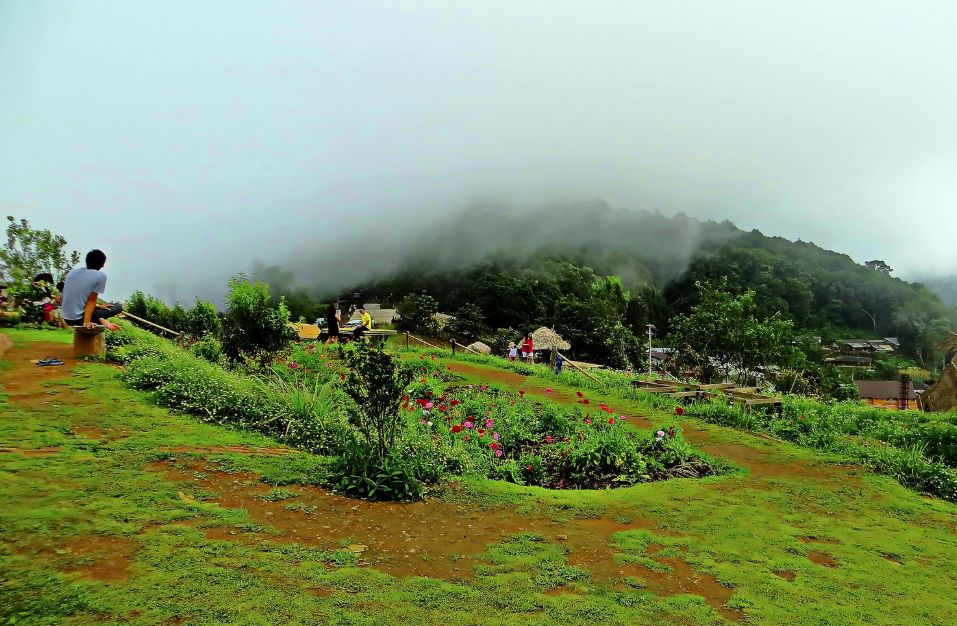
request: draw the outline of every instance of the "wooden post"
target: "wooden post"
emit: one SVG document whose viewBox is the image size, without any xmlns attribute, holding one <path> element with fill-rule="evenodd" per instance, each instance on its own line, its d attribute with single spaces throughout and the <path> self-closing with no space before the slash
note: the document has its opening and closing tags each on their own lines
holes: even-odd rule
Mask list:
<svg viewBox="0 0 957 626">
<path fill-rule="evenodd" d="M 409 350 L 410 346 L 410 335 L 408 331 L 406 331 L 405 334 L 405 344 L 406 350 Z"/>
<path fill-rule="evenodd" d="M 98 326 L 92 329 L 80 327 L 74 327 L 74 357 L 78 359 L 83 358 L 88 358 L 105 359 L 106 349 L 104 330 L 106 330 L 105 326 Z"/>
<path fill-rule="evenodd" d="M 602 385 L 604 384 L 598 379 L 582 368 L 580 367 L 567 357 L 563 355 L 561 355 L 563 359 L 573 367 L 579 371 L 592 380 Z"/>
</svg>

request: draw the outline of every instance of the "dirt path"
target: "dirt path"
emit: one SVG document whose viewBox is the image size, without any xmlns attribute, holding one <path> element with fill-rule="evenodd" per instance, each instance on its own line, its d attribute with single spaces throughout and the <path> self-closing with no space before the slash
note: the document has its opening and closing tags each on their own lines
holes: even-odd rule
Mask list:
<svg viewBox="0 0 957 626">
<path fill-rule="evenodd" d="M 0 373 L 0 385 L 13 403 L 29 405 L 40 404 L 50 401 L 52 395 L 46 384 L 50 382 L 64 379 L 70 374 L 76 364 L 70 344 L 43 342 L 31 342 L 21 346 L 14 346 L 6 335 L 0 334 L 0 357 L 9 362 L 12 367 Z M 47 358 L 57 358 L 63 361 L 64 365 L 42 367 L 37 365 L 36 361 Z"/>
</svg>

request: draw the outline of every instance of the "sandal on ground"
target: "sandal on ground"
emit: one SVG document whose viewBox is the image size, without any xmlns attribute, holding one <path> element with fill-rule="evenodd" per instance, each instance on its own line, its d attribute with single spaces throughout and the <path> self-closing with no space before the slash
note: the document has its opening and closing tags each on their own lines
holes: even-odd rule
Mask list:
<svg viewBox="0 0 957 626">
<path fill-rule="evenodd" d="M 65 364 L 62 360 L 55 358 L 49 358 L 45 359 L 42 359 L 36 362 L 38 366 L 59 366 Z"/>
</svg>

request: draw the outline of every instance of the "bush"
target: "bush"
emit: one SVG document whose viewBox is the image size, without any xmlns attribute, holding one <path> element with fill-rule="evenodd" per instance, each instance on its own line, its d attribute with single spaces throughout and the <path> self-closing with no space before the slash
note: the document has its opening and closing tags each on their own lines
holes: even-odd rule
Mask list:
<svg viewBox="0 0 957 626">
<path fill-rule="evenodd" d="M 465 337 L 471 339 L 476 339 L 480 337 L 484 329 L 485 324 L 483 315 L 481 309 L 475 305 L 470 303 L 465 305 L 457 310 L 452 318 L 449 322 L 445 330 L 449 335 Z"/>
<path fill-rule="evenodd" d="M 259 281 L 251 282 L 240 274 L 229 281 L 230 290 L 226 299 L 227 312 L 223 320 L 221 339 L 224 353 L 231 363 L 253 362 L 263 367 L 278 354 L 287 348 L 294 334 L 289 324 L 289 312 L 281 298 L 277 304 L 270 298 L 268 285 Z"/>
<path fill-rule="evenodd" d="M 222 324 L 214 306 L 210 302 L 197 299 L 194 305 L 186 314 L 186 331 L 190 334 L 195 337 L 217 336 L 221 333 Z"/>
<path fill-rule="evenodd" d="M 431 296 L 424 292 L 420 294 L 410 294 L 403 299 L 399 305 L 398 310 L 400 317 L 398 326 L 402 330 L 424 333 L 430 335 L 434 335 L 438 329 L 435 315 L 438 311 L 438 302 Z"/>
<path fill-rule="evenodd" d="M 493 355 L 500 356 L 507 356 L 508 352 L 508 344 L 513 341 L 517 346 L 521 339 L 521 333 L 513 328 L 502 328 L 497 329 L 491 346 Z"/>
</svg>

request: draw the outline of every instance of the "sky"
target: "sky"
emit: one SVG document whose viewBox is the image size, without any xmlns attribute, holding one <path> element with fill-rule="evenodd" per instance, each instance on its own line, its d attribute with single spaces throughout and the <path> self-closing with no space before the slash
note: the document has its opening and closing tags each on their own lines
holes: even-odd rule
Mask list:
<svg viewBox="0 0 957 626">
<path fill-rule="evenodd" d="M 352 254 L 361 259 L 365 234 L 400 236 L 479 200 L 494 198 L 518 207 L 598 197 L 615 206 L 720 220 L 848 253 L 857 260 L 884 259 L 902 276 L 954 272 L 957 255 L 957 72 L 956 3 L 942 0 L 800 0 L 455 1 L 358 1 L 0 0 L 0 215 L 12 214 L 64 235 L 81 251 L 97 246 L 108 252 L 109 296 L 123 296 L 137 288 L 186 301 L 221 289 L 227 277 L 259 261 L 288 263 L 302 275 L 322 274 L 322 267 L 295 267 L 300 252 L 353 241 Z"/>
</svg>

